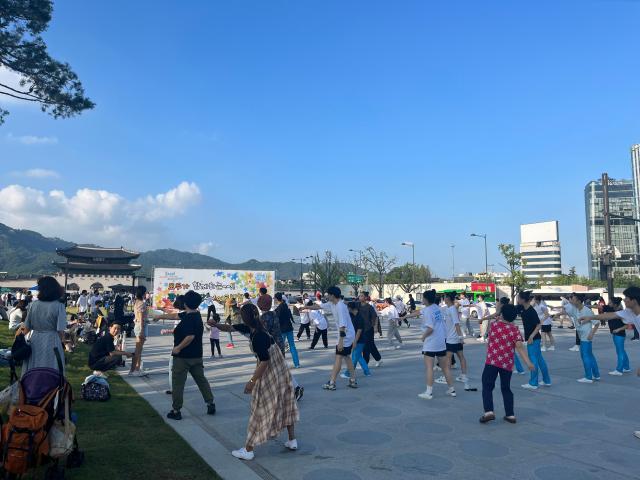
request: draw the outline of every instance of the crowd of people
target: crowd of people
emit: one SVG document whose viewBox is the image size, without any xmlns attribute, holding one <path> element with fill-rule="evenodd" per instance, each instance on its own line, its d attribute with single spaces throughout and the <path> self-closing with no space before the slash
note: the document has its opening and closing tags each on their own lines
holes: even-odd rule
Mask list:
<svg viewBox="0 0 640 480">
<path fill-rule="evenodd" d="M 104 325 L 89 355 L 88 366 L 98 375 L 122 365 L 124 357 L 130 359 L 129 375 L 143 375 L 142 358 L 150 320 L 170 319 L 175 322 L 174 328 L 162 332 L 173 335 L 168 393 L 172 394 L 172 408 L 166 417 L 180 421 L 186 378 L 191 375 L 199 389 L 209 415 L 216 414 L 213 391 L 205 375 L 203 337 L 208 330 L 212 358 L 221 357 L 220 332 L 228 333 L 228 348 L 235 348 L 233 334 L 246 337 L 257 363 L 243 391 L 252 396 L 245 446 L 232 452 L 235 457 L 245 460 L 254 459 L 254 448 L 287 429 L 288 438 L 284 445 L 292 451 L 298 448 L 294 427 L 299 418 L 297 403 L 305 391 L 288 368 L 285 357 L 290 354 L 294 370 L 301 365 L 299 348 L 304 334 L 312 351 L 321 339 L 324 349 L 329 348 L 327 315 L 331 315 L 336 330 L 334 359 L 328 380 L 321 387 L 328 391 L 336 391 L 338 377 L 345 379 L 347 388 L 358 389 L 358 365 L 365 377 L 373 374 L 370 365 L 372 356 L 376 367 L 383 366 L 382 356 L 376 342 L 376 332 L 383 338 L 382 324 L 386 326 L 386 341 L 390 349 L 401 349 L 404 344 L 400 329 L 402 325 L 411 326 L 410 320 L 419 321 L 421 348 L 425 370 L 425 390 L 417 395 L 426 401 L 434 398 L 436 384 L 446 385 L 445 396 L 457 397 L 456 381 L 470 391 L 468 361 L 464 354 L 465 340 L 487 342 L 487 352 L 481 379 L 484 412 L 479 421 L 486 424 L 496 419 L 492 393 L 499 376 L 506 423 L 517 423 L 510 380 L 514 372 L 525 374 L 523 363 L 529 370 L 529 379 L 521 388 L 528 390 L 552 387 L 551 369 L 543 354 L 556 350 L 552 329 L 554 315 L 567 315 L 576 333 L 574 351 L 579 351 L 585 375 L 576 381 L 586 385 L 602 380 L 592 345 L 601 324 L 609 327 L 617 365 L 608 375 L 621 376 L 630 372 L 629 358 L 625 350 L 626 329 L 640 328 L 640 288 L 630 287 L 624 291 L 624 298 L 612 297 L 607 305 L 598 305 L 598 314 L 585 304 L 584 294 L 576 293 L 563 300 L 561 310 L 554 314 L 542 298 L 525 291 L 518 293 L 515 305 L 507 298 L 500 298 L 493 315 L 481 295 L 474 303 L 463 293 L 449 292 L 441 296 L 434 290 L 423 292 L 421 309 L 411 294 L 406 305 L 400 297 L 386 298 L 381 309 L 365 291 L 352 301 L 345 301 L 338 286 L 329 288 L 324 296 L 310 297 L 306 294 L 294 303 L 282 292 L 272 297 L 262 288 L 258 297 L 244 296 L 242 300 L 226 299 L 221 317 L 214 305 L 210 305 L 204 322 L 200 310 L 204 298 L 193 290 L 175 298 L 174 311 L 150 315 L 146 289 L 141 286 L 136 289 L 133 302 L 135 346 L 133 353 L 125 350 L 119 322 Z M 9 328 L 20 334 L 28 334 L 32 353 L 23 365 L 22 374 L 32 368 L 43 367 L 58 368 L 54 351 L 62 352 L 69 325 L 62 288 L 52 276 L 39 279 L 37 298 L 13 298 L 14 305 L 8 315 Z M 87 319 L 106 315 L 100 293 L 83 291 L 75 302 L 78 325 Z M 456 361 L 460 364 L 460 374 L 455 377 L 451 369 Z M 471 309 L 476 309 L 478 333 L 472 320 Z M 523 331 L 513 323 L 518 317 L 522 321 Z M 295 335 L 295 319 L 301 324 Z"/>
</svg>

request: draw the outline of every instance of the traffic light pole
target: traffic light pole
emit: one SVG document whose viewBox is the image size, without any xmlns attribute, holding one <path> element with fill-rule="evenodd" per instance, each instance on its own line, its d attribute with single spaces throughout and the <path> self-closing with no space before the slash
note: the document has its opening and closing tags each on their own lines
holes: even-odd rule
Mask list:
<svg viewBox="0 0 640 480">
<path fill-rule="evenodd" d="M 605 238 L 605 243 L 607 250 L 604 261 L 602 264 L 606 269 L 608 299 L 614 298 L 613 271 L 613 248 L 611 240 L 611 230 L 609 204 L 609 178 L 607 173 L 603 173 L 602 176 L 603 200 L 604 234 Z"/>
</svg>

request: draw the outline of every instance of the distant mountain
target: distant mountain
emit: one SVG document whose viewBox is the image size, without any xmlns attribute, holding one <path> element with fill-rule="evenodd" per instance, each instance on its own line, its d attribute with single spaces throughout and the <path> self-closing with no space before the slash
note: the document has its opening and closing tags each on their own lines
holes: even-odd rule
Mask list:
<svg viewBox="0 0 640 480">
<path fill-rule="evenodd" d="M 55 272 L 52 262 L 61 258 L 55 252 L 56 248 L 63 248 L 70 247 L 74 243 L 56 238 L 48 238 L 34 231 L 15 229 L 0 223 L 0 271 L 13 275 L 42 274 Z M 239 264 L 232 264 L 216 258 L 205 255 L 171 249 L 159 249 L 141 253 L 136 262 L 143 265 L 141 272 L 150 276 L 154 267 L 201 268 L 252 270 L 272 270 L 277 271 L 277 278 L 285 280 L 299 278 L 300 272 L 300 264 L 293 262 L 271 262 L 252 259 Z M 304 271 L 308 269 L 305 264 Z"/>
</svg>

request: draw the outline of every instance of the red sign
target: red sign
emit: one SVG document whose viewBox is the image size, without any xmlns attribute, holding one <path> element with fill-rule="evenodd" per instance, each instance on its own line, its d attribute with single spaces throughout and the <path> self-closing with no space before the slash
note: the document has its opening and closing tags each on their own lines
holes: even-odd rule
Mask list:
<svg viewBox="0 0 640 480">
<path fill-rule="evenodd" d="M 490 283 L 472 282 L 471 285 L 471 291 L 474 292 L 486 292 L 495 293 L 496 291 L 496 284 L 494 283 Z"/>
</svg>

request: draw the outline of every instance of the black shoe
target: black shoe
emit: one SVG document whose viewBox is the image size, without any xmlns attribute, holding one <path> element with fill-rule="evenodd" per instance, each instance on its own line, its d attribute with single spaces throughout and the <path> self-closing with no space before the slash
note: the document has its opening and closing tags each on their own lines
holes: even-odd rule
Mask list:
<svg viewBox="0 0 640 480">
<path fill-rule="evenodd" d="M 166 389 L 165 394 L 170 395 L 172 395 L 172 390 L 167 390 Z"/>
<path fill-rule="evenodd" d="M 295 388 L 295 397 L 296 401 L 300 401 L 303 397 L 304 393 L 304 387 L 299 386 Z"/>
<path fill-rule="evenodd" d="M 171 410 L 167 415 L 167 418 L 175 420 L 182 420 L 182 416 L 180 411 Z"/>
<path fill-rule="evenodd" d="M 210 415 L 215 415 L 216 411 L 216 408 L 215 403 L 212 403 L 207 405 L 207 414 Z"/>
</svg>

